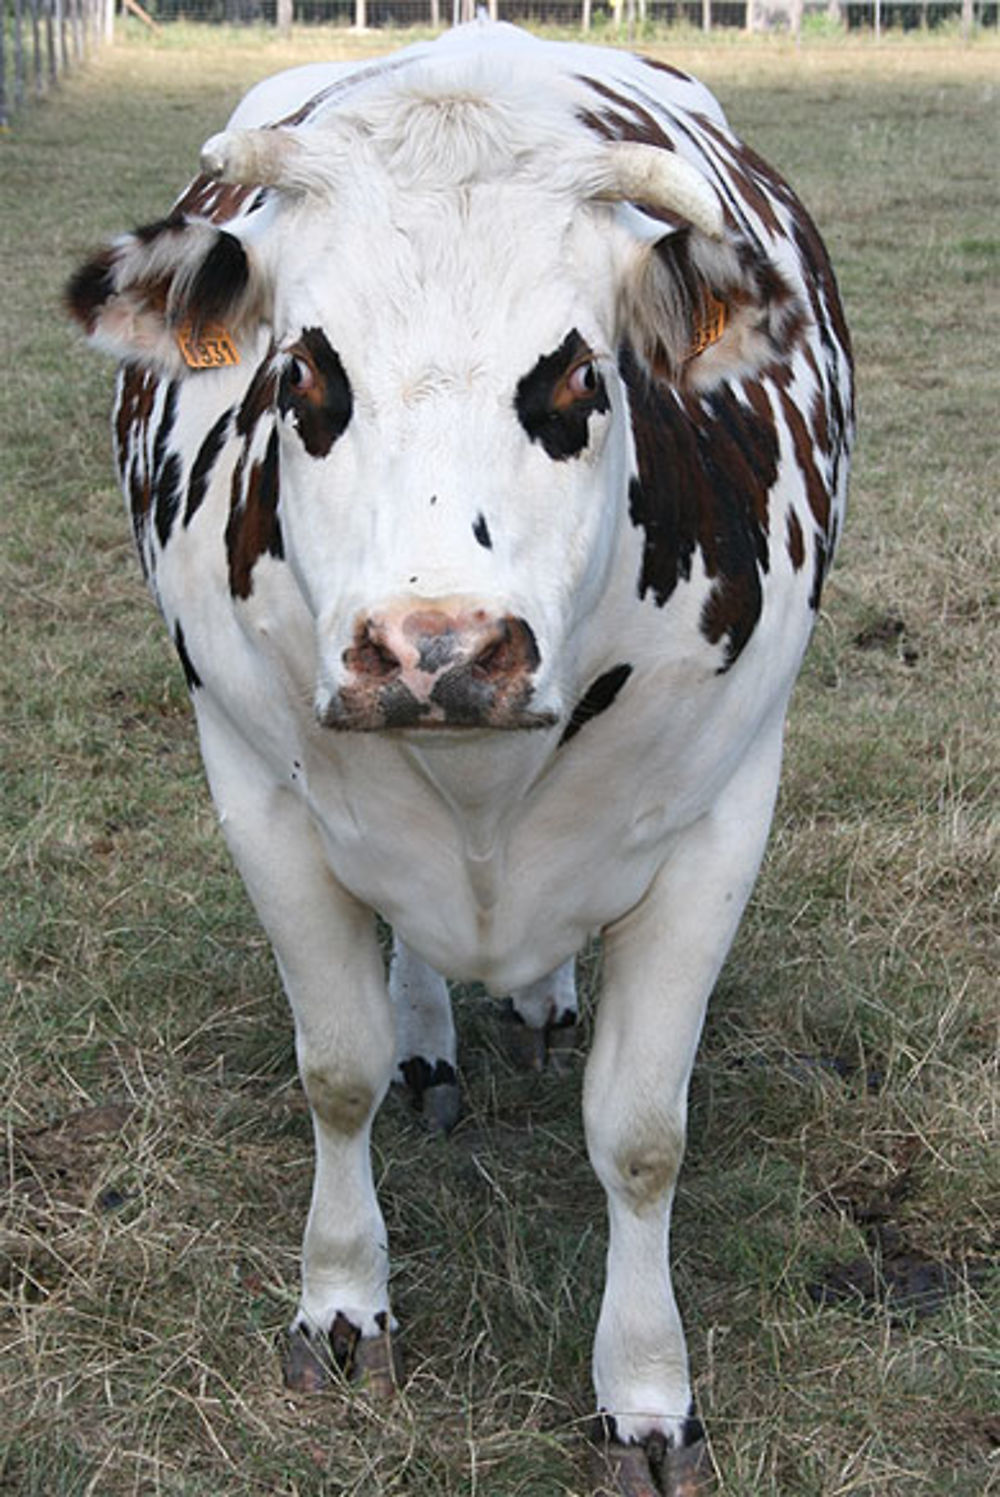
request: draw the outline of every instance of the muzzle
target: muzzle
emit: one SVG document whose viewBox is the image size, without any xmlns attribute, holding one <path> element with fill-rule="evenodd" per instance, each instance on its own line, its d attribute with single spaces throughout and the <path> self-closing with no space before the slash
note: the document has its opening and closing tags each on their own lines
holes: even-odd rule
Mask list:
<svg viewBox="0 0 1000 1497">
<path fill-rule="evenodd" d="M 336 729 L 367 732 L 394 729 L 482 728 L 512 730 L 551 727 L 558 719 L 557 714 L 534 707 L 536 677 L 541 661 L 535 634 L 526 620 L 465 598 L 428 601 L 408 599 L 358 618 L 351 643 L 342 655 L 343 681 L 320 712 L 321 722 Z"/>
</svg>

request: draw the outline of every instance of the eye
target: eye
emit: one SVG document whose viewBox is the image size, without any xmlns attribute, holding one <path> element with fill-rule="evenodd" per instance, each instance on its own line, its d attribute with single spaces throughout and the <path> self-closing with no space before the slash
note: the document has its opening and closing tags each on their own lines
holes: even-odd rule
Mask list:
<svg viewBox="0 0 1000 1497">
<path fill-rule="evenodd" d="M 285 370 L 285 379 L 289 390 L 298 395 L 306 394 L 315 387 L 316 377 L 311 365 L 303 358 L 293 353 L 290 358 Z"/>
<path fill-rule="evenodd" d="M 566 377 L 565 384 L 566 393 L 574 400 L 585 399 L 592 397 L 598 389 L 599 377 L 594 360 L 588 360 L 573 368 Z"/>
<path fill-rule="evenodd" d="M 540 357 L 533 368 L 519 380 L 513 404 L 519 420 L 531 441 L 538 442 L 552 459 L 560 461 L 579 456 L 589 444 L 591 417 L 609 413 L 610 403 L 597 356 L 577 330 L 573 329 L 556 350 Z"/>
</svg>

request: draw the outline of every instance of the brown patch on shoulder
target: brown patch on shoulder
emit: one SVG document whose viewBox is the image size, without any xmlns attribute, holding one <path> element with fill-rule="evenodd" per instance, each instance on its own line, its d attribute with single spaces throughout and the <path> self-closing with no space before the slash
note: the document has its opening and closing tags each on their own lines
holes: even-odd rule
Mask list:
<svg viewBox="0 0 1000 1497">
<path fill-rule="evenodd" d="M 780 396 L 783 413 L 793 440 L 795 458 L 803 479 L 810 508 L 820 530 L 825 536 L 829 535 L 831 520 L 831 504 L 830 493 L 816 465 L 816 445 L 809 431 L 804 416 L 786 389 L 781 387 Z"/>
<path fill-rule="evenodd" d="M 114 419 L 116 462 L 120 481 L 127 498 L 135 543 L 144 574 L 148 574 L 148 562 L 144 543 L 153 501 L 154 483 L 154 469 L 149 454 L 149 431 L 161 379 L 156 373 L 131 363 L 122 368 Z"/>
<path fill-rule="evenodd" d="M 120 390 L 115 415 L 116 446 L 119 470 L 123 475 L 126 470 L 130 454 L 137 439 L 141 439 L 148 428 L 159 383 L 159 376 L 137 364 L 123 365 Z"/>
<path fill-rule="evenodd" d="M 638 590 L 641 599 L 651 592 L 657 607 L 666 604 L 679 583 L 691 580 L 694 553 L 700 552 L 704 569 L 714 584 L 703 609 L 701 628 L 710 643 L 725 641 L 724 671 L 734 663 L 755 629 L 762 607 L 762 574 L 768 570 L 769 496 L 778 474 L 779 445 L 769 404 L 762 392 L 745 403 L 726 385 L 704 395 L 689 395 L 645 377 L 628 347 L 620 355 L 620 368 L 628 391 L 639 473 L 630 490 L 630 518 L 645 534 Z"/>
<path fill-rule="evenodd" d="M 233 473 L 230 516 L 225 535 L 231 594 L 245 600 L 252 593 L 254 565 L 265 552 L 281 560 L 284 550 L 277 510 L 279 499 L 278 442 L 273 412 L 278 380 L 269 356 L 258 369 L 236 417 L 236 432 L 244 444 Z M 255 435 L 260 421 L 269 421 L 271 430 L 262 456 L 252 456 Z"/>
</svg>

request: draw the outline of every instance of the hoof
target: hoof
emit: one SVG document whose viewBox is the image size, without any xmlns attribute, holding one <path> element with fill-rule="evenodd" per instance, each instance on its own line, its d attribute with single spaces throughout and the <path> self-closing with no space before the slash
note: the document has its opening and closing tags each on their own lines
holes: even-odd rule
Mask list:
<svg viewBox="0 0 1000 1497">
<path fill-rule="evenodd" d="M 606 1444 L 594 1454 L 594 1497 L 706 1497 L 716 1489 L 706 1444 L 703 1438 L 683 1448 L 670 1448 L 661 1437 L 652 1437 L 641 1445 Z"/>
<path fill-rule="evenodd" d="M 434 1133 L 450 1134 L 459 1120 L 461 1109 L 460 1089 L 457 1083 L 442 1083 L 426 1088 L 421 1100 L 420 1112 L 429 1130 Z"/>
<path fill-rule="evenodd" d="M 440 1060 L 433 1065 L 421 1057 L 413 1057 L 399 1064 L 402 1083 L 408 1092 L 414 1109 L 421 1114 L 431 1132 L 450 1133 L 457 1123 L 460 1115 L 460 1091 L 454 1068 L 449 1062 Z"/>
<path fill-rule="evenodd" d="M 397 1395 L 402 1382 L 403 1369 L 401 1355 L 388 1330 L 376 1336 L 361 1339 L 357 1342 L 350 1374 L 351 1380 L 360 1390 L 379 1402 L 387 1402 Z"/>
<path fill-rule="evenodd" d="M 532 1072 L 540 1072 L 548 1068 L 561 1075 L 570 1069 L 579 1040 L 579 1033 L 574 1013 L 567 1011 L 559 1020 L 539 1028 L 530 1027 L 517 1013 L 511 1002 L 504 1010 L 508 1055 L 517 1070 Z"/>
<path fill-rule="evenodd" d="M 325 1338 L 310 1338 L 304 1329 L 297 1327 L 290 1331 L 285 1349 L 283 1370 L 285 1387 L 293 1392 L 307 1395 L 325 1392 L 337 1374 L 328 1344 L 324 1344 Z"/>
<path fill-rule="evenodd" d="M 284 1382 L 289 1391 L 309 1395 L 325 1392 L 333 1383 L 345 1379 L 359 1390 L 380 1401 L 391 1399 L 398 1391 L 402 1376 L 401 1357 L 388 1329 L 375 1336 L 362 1338 L 355 1327 L 343 1316 L 338 1314 L 328 1335 L 312 1334 L 303 1326 L 296 1326 L 289 1332 L 284 1359 Z"/>
</svg>

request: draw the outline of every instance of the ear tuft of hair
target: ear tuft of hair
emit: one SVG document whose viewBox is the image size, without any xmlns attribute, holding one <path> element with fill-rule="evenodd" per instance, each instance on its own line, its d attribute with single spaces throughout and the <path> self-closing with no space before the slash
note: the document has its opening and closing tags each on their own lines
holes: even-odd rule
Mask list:
<svg viewBox="0 0 1000 1497">
<path fill-rule="evenodd" d="M 624 292 L 624 325 L 636 354 L 654 379 L 689 389 L 708 389 L 727 376 L 748 373 L 787 355 L 800 335 L 808 316 L 800 298 L 770 259 L 744 239 L 711 240 L 694 230 L 684 229 L 661 238 L 645 250 Z"/>
<path fill-rule="evenodd" d="M 262 291 L 246 248 L 236 236 L 203 220 L 177 215 L 126 234 L 93 255 L 72 277 L 65 291 L 66 307 L 94 344 L 119 358 L 141 363 L 171 375 L 183 374 L 187 367 L 177 344 L 176 331 L 183 325 L 189 337 L 210 325 L 224 325 L 230 340 L 238 340 L 261 314 Z"/>
</svg>

